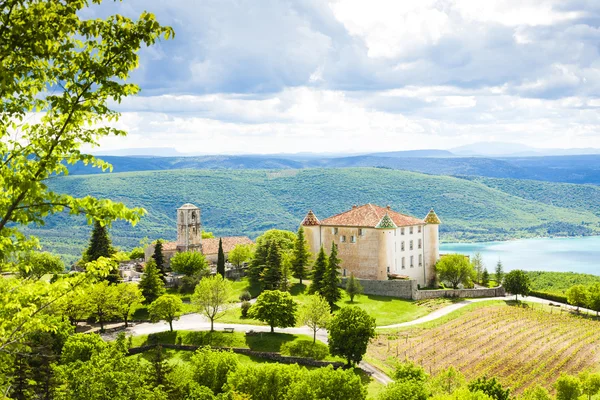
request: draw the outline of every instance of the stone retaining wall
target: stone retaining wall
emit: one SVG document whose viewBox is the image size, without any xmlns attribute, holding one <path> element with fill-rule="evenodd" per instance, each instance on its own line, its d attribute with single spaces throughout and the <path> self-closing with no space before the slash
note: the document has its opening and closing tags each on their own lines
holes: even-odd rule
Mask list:
<svg viewBox="0 0 600 400">
<path fill-rule="evenodd" d="M 214 349 L 225 350 L 230 350 L 235 353 L 247 355 L 285 364 L 295 364 L 313 367 L 325 367 L 331 365 L 336 369 L 339 368 L 343 368 L 346 364 L 339 362 L 320 361 L 309 358 L 289 356 L 285 356 L 275 352 L 260 352 L 245 348 L 214 347 L 210 347 Z M 187 351 L 194 351 L 203 346 L 167 344 L 152 344 L 129 349 L 129 355 L 133 355 L 142 353 L 152 349 L 158 346 L 162 346 L 163 348 Z"/>
<path fill-rule="evenodd" d="M 364 291 L 364 294 L 378 295 L 392 297 L 407 299 L 414 299 L 418 288 L 417 282 L 414 280 L 373 280 L 357 279 L 363 287 Z M 341 287 L 345 287 L 347 278 L 342 278 L 342 282 Z"/>
<path fill-rule="evenodd" d="M 501 297 L 505 295 L 505 291 L 504 287 L 475 289 L 441 290 L 418 290 L 418 286 L 416 280 L 375 280 L 357 279 L 363 287 L 364 294 L 385 296 L 399 298 L 415 300 L 440 298 L 447 297 L 470 298 L 497 297 Z M 345 287 L 347 278 L 342 278 L 341 287 Z"/>
</svg>

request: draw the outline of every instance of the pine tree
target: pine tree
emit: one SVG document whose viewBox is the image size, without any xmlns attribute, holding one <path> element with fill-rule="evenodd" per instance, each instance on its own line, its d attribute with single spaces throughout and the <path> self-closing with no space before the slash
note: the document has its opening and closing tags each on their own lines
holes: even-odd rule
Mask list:
<svg viewBox="0 0 600 400">
<path fill-rule="evenodd" d="M 146 264 L 144 274 L 139 284 L 139 287 L 145 300 L 144 301 L 145 304 L 150 304 L 159 297 L 165 292 L 164 283 L 160 277 L 158 270 L 155 263 L 154 259 L 150 259 Z"/>
<path fill-rule="evenodd" d="M 282 277 L 282 258 L 281 251 L 276 241 L 272 241 L 269 246 L 267 259 L 266 262 L 266 266 L 262 274 L 262 282 L 264 290 L 276 290 L 280 288 Z"/>
<path fill-rule="evenodd" d="M 222 240 L 220 237 L 219 242 L 218 252 L 217 265 L 217 270 L 216 268 L 217 273 L 221 275 L 224 279 L 225 277 L 225 257 L 222 245 Z"/>
<path fill-rule="evenodd" d="M 101 257 L 110 258 L 115 252 L 110 239 L 106 226 L 102 225 L 99 221 L 95 221 L 88 247 L 83 256 L 84 261 L 87 262 L 96 261 Z M 109 274 L 105 279 L 110 283 L 118 283 L 121 279 L 118 272 L 118 268 L 115 265 L 111 270 Z"/>
<path fill-rule="evenodd" d="M 152 355 L 152 365 L 154 386 L 157 387 L 161 386 L 162 390 L 166 392 L 170 392 L 172 388 L 168 387 L 169 386 L 168 375 L 173 369 L 168 361 L 164 356 L 162 346 L 158 344 L 155 348 Z"/>
<path fill-rule="evenodd" d="M 503 266 L 501 261 L 499 260 L 497 264 L 495 272 L 496 272 L 496 279 L 497 285 L 502 285 L 502 283 L 504 276 Z"/>
<path fill-rule="evenodd" d="M 339 271 L 338 271 L 341 260 L 337 256 L 337 245 L 333 243 L 323 279 L 323 285 L 321 291 L 322 296 L 327 300 L 333 309 L 334 304 L 341 299 L 341 290 L 339 287 L 340 282 Z"/>
<path fill-rule="evenodd" d="M 350 302 L 353 303 L 354 299 L 355 296 L 363 293 L 363 288 L 359 281 L 356 279 L 353 273 L 352 272 L 346 283 L 346 291 L 350 298 Z"/>
<path fill-rule="evenodd" d="M 489 284 L 489 273 L 487 269 L 488 268 L 484 268 L 482 273 L 481 276 L 481 282 L 480 282 L 482 286 L 487 287 Z"/>
<path fill-rule="evenodd" d="M 301 285 L 303 279 L 307 277 L 308 273 L 307 267 L 311 254 L 308 249 L 304 233 L 304 228 L 300 226 L 297 233 L 296 239 L 294 244 L 292 268 L 293 276 L 299 279 Z"/>
<path fill-rule="evenodd" d="M 270 244 L 270 242 L 266 241 L 265 242 L 257 243 L 255 251 L 248 270 L 248 275 L 252 283 L 257 283 L 261 282 L 261 276 L 266 264 L 266 260 L 268 255 L 268 247 Z"/>
<path fill-rule="evenodd" d="M 321 293 L 323 285 L 323 281 L 327 266 L 328 263 L 326 255 L 322 245 L 313 266 L 312 277 L 312 282 L 309 288 L 309 293 Z"/>
<path fill-rule="evenodd" d="M 162 242 L 159 238 L 156 242 L 154 250 L 154 253 L 152 257 L 156 263 L 156 267 L 161 278 L 163 282 L 166 282 L 166 270 L 163 252 L 162 251 Z"/>
</svg>

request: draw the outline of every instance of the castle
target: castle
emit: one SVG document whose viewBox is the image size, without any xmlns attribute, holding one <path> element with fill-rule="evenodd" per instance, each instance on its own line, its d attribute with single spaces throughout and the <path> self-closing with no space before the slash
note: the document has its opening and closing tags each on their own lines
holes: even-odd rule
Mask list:
<svg viewBox="0 0 600 400">
<path fill-rule="evenodd" d="M 162 245 L 162 251 L 166 264 L 170 266 L 170 260 L 176 253 L 186 251 L 197 251 L 203 253 L 209 263 L 217 263 L 219 240 L 222 239 L 222 245 L 226 259 L 229 252 L 239 244 L 253 244 L 252 240 L 245 236 L 239 236 L 216 238 L 202 239 L 201 210 L 193 204 L 187 203 L 177 209 L 177 240 L 173 242 L 164 242 Z M 154 253 L 155 245 L 151 244 L 145 248 L 145 261 L 148 261 Z"/>
<path fill-rule="evenodd" d="M 349 276 L 352 272 L 358 279 L 387 280 L 389 275 L 400 275 L 416 281 L 420 286 L 425 286 L 435 279 L 435 264 L 439 258 L 439 225 L 441 221 L 432 209 L 423 220 L 393 211 L 390 206 L 382 207 L 370 204 L 354 206 L 349 210 L 320 221 L 312 211 L 308 212 L 302 223 L 310 250 L 315 255 L 322 245 L 327 252 L 333 243 L 337 244 L 343 276 Z"/>
</svg>

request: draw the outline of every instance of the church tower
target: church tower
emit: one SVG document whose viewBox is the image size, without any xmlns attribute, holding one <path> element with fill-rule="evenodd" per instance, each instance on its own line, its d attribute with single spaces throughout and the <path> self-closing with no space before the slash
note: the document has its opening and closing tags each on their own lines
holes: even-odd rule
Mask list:
<svg viewBox="0 0 600 400">
<path fill-rule="evenodd" d="M 177 209 L 177 251 L 201 251 L 201 210 L 193 204 L 187 203 Z"/>
</svg>

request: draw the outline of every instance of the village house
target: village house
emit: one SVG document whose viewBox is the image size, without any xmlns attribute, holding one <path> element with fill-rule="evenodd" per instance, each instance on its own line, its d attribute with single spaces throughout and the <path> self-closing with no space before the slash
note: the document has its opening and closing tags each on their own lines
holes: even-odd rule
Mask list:
<svg viewBox="0 0 600 400">
<path fill-rule="evenodd" d="M 440 221 L 433 209 L 422 219 L 392 211 L 391 206 L 383 207 L 371 204 L 367 204 L 360 206 L 353 206 L 350 210 L 319 221 L 313 212 L 309 211 L 301 224 L 305 231 L 310 250 L 315 255 L 322 245 L 328 253 L 333 242 L 337 245 L 341 261 L 342 276 L 349 276 L 352 272 L 358 279 L 387 280 L 389 276 L 402 276 L 416 281 L 420 286 L 425 286 L 435 279 L 435 264 L 439 257 L 439 228 Z"/>
<path fill-rule="evenodd" d="M 162 243 L 162 251 L 166 264 L 170 266 L 170 260 L 176 253 L 186 251 L 199 251 L 204 255 L 209 263 L 216 264 L 218 255 L 219 239 L 222 239 L 222 245 L 226 260 L 229 252 L 238 245 L 243 244 L 253 244 L 252 240 L 245 236 L 237 236 L 216 238 L 202 239 L 201 210 L 193 204 L 187 203 L 177 209 L 177 240 L 175 241 Z M 154 253 L 155 245 L 151 244 L 145 248 L 145 261 L 148 261 Z"/>
</svg>

